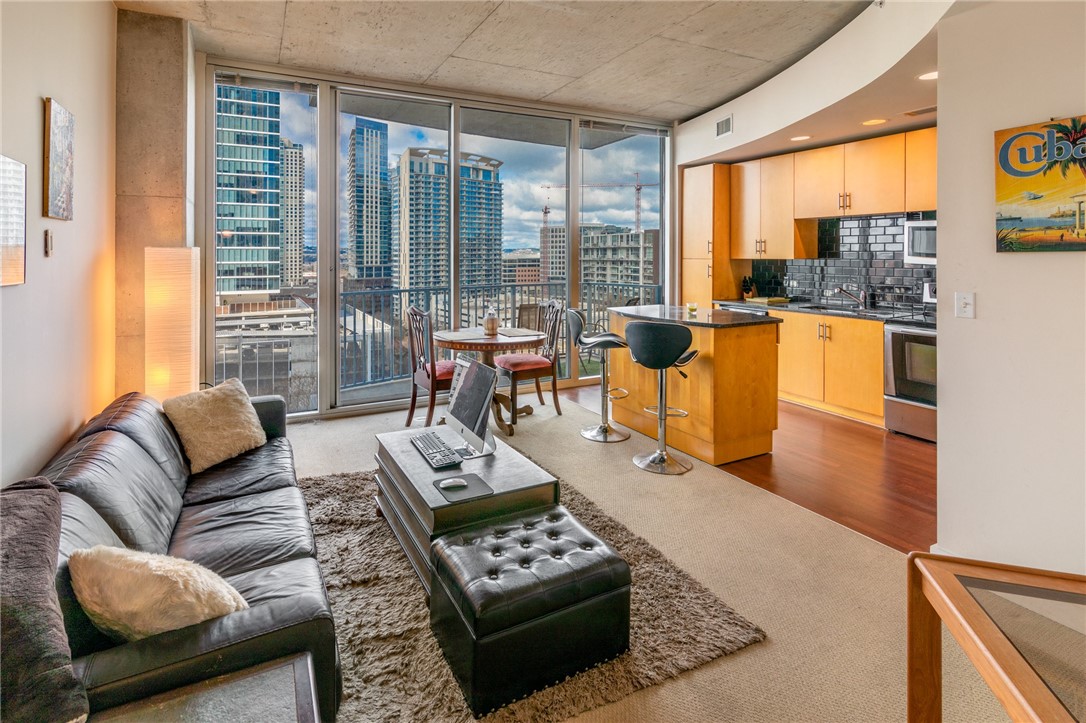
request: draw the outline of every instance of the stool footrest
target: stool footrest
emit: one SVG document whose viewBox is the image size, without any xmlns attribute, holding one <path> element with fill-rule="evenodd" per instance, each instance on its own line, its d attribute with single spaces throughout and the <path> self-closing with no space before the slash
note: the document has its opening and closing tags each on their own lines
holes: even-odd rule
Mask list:
<svg viewBox="0 0 1086 723">
<path fill-rule="evenodd" d="M 624 399 L 629 396 L 629 392 L 625 388 L 617 387 L 608 389 L 608 397 L 611 401 Z"/>
<path fill-rule="evenodd" d="M 665 417 L 676 417 L 680 418 L 689 416 L 689 412 L 678 408 L 668 406 L 666 409 Z M 653 414 L 658 414 L 659 406 L 657 405 L 653 405 L 642 408 L 644 411 Z"/>
</svg>

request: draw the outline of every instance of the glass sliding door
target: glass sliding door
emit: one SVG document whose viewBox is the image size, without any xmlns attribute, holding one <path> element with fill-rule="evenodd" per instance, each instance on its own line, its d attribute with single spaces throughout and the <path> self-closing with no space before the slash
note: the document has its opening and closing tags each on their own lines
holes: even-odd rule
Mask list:
<svg viewBox="0 0 1086 723">
<path fill-rule="evenodd" d="M 338 95 L 337 203 L 339 251 L 337 341 L 339 360 L 338 405 L 404 398 L 410 393 L 411 375 L 405 312 L 413 305 L 431 311 L 435 329 L 448 328 L 451 315 L 449 287 L 451 237 L 449 219 L 450 197 L 449 145 L 450 105 L 342 91 Z"/>
<path fill-rule="evenodd" d="M 663 253 L 662 214 L 666 174 L 667 130 L 647 129 L 583 120 L 580 124 L 580 150 L 581 158 L 579 275 L 580 307 L 585 313 L 590 328 L 606 329 L 608 306 L 660 303 L 662 296 L 662 265 Z M 580 377 L 595 376 L 599 374 L 599 358 L 587 353 L 580 358 Z"/>
<path fill-rule="evenodd" d="M 504 326 L 530 325 L 521 311 L 550 299 L 568 300 L 567 211 L 568 150 L 571 124 L 569 120 L 463 107 L 460 118 L 458 299 L 460 326 L 478 326 L 489 305 L 495 307 Z M 568 375 L 568 366 L 562 362 L 563 377 Z"/>
<path fill-rule="evenodd" d="M 290 413 L 317 409 L 316 218 L 316 85 L 251 78 L 232 73 L 217 73 L 214 84 L 215 169 L 214 176 L 214 382 L 239 377 L 250 394 L 279 394 L 286 398 Z"/>
</svg>

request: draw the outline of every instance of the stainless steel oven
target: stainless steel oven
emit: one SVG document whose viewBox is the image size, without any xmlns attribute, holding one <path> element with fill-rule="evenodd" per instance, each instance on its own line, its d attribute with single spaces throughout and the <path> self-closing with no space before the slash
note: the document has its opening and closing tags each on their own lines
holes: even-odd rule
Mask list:
<svg viewBox="0 0 1086 723">
<path fill-rule="evenodd" d="M 936 392 L 937 388 L 936 365 L 936 330 L 932 327 L 887 323 L 884 328 L 884 413 L 886 428 L 932 441 L 936 441 Z"/>
</svg>

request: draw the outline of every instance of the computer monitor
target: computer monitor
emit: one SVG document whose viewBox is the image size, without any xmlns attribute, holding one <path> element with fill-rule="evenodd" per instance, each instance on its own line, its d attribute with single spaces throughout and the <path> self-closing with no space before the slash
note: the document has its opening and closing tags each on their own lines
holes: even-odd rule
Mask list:
<svg viewBox="0 0 1086 723">
<path fill-rule="evenodd" d="M 493 454 L 495 447 L 493 436 L 489 429 L 490 408 L 497 381 L 497 373 L 495 369 L 461 355 L 457 357 L 452 386 L 452 394 L 445 423 L 465 440 L 466 446 L 455 450 L 465 459 Z"/>
</svg>

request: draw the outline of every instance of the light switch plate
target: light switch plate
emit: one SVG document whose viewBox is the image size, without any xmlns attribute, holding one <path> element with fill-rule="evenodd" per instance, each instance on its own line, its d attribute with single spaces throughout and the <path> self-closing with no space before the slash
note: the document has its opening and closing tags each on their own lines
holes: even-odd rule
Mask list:
<svg viewBox="0 0 1086 723">
<path fill-rule="evenodd" d="M 976 317 L 975 308 L 975 292 L 955 292 L 955 317 L 972 319 Z"/>
</svg>

